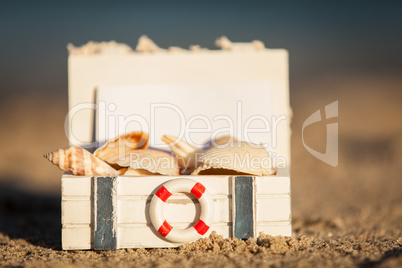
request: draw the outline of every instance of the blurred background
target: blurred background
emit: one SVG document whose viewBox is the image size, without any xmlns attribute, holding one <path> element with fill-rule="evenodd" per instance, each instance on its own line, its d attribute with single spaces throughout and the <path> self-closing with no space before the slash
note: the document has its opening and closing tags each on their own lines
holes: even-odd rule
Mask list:
<svg viewBox="0 0 402 268">
<path fill-rule="evenodd" d="M 247 42 L 257 39 L 263 41 L 268 48 L 286 48 L 290 53 L 290 101 L 294 115 L 292 126 L 292 201 L 294 233 L 313 234 L 317 236 L 344 235 L 353 232 L 369 234 L 381 232 L 392 235 L 400 235 L 402 218 L 402 29 L 402 5 L 400 1 L 163 1 L 84 1 L 65 1 L 1 1 L 0 9 L 0 231 L 10 236 L 43 241 L 44 237 L 58 241 L 60 229 L 60 171 L 45 160 L 43 154 L 68 145 L 64 130 L 64 121 L 67 111 L 67 44 L 82 45 L 90 41 L 105 41 L 114 40 L 135 47 L 140 36 L 145 33 L 160 47 L 178 46 L 186 48 L 194 43 L 214 50 L 214 40 L 223 35 L 235 42 Z M 304 149 L 301 138 L 301 127 L 305 119 L 315 111 L 336 100 L 339 100 L 339 164 L 335 169 L 316 159 Z M 305 134 L 306 144 L 319 151 L 325 152 L 326 121 L 307 128 Z"/>
</svg>

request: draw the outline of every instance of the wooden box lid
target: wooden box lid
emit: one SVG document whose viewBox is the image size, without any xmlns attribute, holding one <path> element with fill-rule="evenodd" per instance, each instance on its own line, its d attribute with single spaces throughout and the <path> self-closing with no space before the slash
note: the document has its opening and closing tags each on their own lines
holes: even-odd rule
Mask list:
<svg viewBox="0 0 402 268">
<path fill-rule="evenodd" d="M 186 126 L 182 138 L 191 137 L 190 143 L 197 144 L 210 138 L 224 128 L 233 128 L 233 135 L 243 140 L 267 144 L 268 149 L 276 153 L 276 157 L 283 158 L 290 165 L 290 128 L 291 112 L 289 104 L 288 61 L 288 52 L 283 49 L 267 49 L 259 40 L 248 43 L 233 43 L 224 37 L 217 40 L 218 50 L 210 50 L 194 46 L 187 50 L 175 47 L 161 49 L 143 35 L 134 51 L 127 45 L 114 42 L 90 43 L 78 48 L 69 45 L 68 75 L 69 87 L 69 101 L 68 130 L 70 144 L 87 147 L 92 147 L 125 131 L 138 130 L 141 123 L 135 116 L 143 118 L 149 127 L 143 130 L 151 133 L 151 147 L 168 148 L 160 142 L 160 135 L 167 134 L 179 136 L 182 130 L 177 128 L 182 125 Z M 134 115 L 133 121 L 116 123 L 108 119 L 118 120 L 118 115 L 127 118 Z M 154 112 L 159 114 L 151 125 L 151 104 L 155 108 Z M 173 106 L 180 110 L 185 119 L 184 123 L 180 121 L 180 113 Z M 190 132 L 193 128 L 205 129 L 200 131 Z M 204 120 L 212 122 L 210 128 Z M 235 124 L 231 127 L 228 118 Z"/>
</svg>

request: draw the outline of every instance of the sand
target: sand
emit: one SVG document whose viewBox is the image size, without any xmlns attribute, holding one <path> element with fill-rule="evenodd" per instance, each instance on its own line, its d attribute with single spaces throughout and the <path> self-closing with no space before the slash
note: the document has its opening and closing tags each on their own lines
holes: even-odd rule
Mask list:
<svg viewBox="0 0 402 268">
<path fill-rule="evenodd" d="M 124 249 L 112 251 L 62 251 L 60 237 L 60 171 L 41 157 L 45 153 L 67 145 L 63 127 L 67 108 L 66 95 L 49 94 L 43 95 L 8 96 L 0 100 L 0 120 L 1 124 L 0 155 L 0 265 L 36 267 L 47 266 L 64 267 L 99 266 L 122 267 L 128 266 L 141 267 L 220 266 L 235 267 L 278 266 L 303 267 L 402 267 L 402 105 L 402 79 L 396 75 L 373 74 L 362 76 L 327 77 L 301 82 L 292 86 L 291 103 L 294 114 L 292 126 L 292 205 L 293 237 L 271 237 L 262 234 L 258 240 L 240 241 L 236 239 L 224 239 L 216 234 L 176 249 Z M 339 100 L 339 166 L 333 168 L 316 159 L 304 149 L 301 138 L 301 125 L 310 114 L 335 100 Z M 311 147 L 325 152 L 325 122 L 306 129 L 305 142 Z"/>
</svg>

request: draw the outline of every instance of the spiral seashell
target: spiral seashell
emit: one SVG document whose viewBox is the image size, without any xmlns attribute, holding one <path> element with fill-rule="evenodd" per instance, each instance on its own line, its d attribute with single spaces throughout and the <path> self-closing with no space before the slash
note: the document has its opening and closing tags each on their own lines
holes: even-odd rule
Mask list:
<svg viewBox="0 0 402 268">
<path fill-rule="evenodd" d="M 124 167 L 130 167 L 135 170 L 140 170 L 138 169 L 146 170 L 152 173 L 155 173 L 163 175 L 179 175 L 179 166 L 176 158 L 170 154 L 165 152 L 149 149 L 144 150 L 135 150 L 130 152 L 130 156 L 123 160 L 117 162 L 118 165 Z"/>
<path fill-rule="evenodd" d="M 119 161 L 129 157 L 130 152 L 134 150 L 140 149 L 144 149 L 148 148 L 149 136 L 146 132 L 130 132 L 119 136 L 113 140 L 109 141 L 102 147 L 97 149 L 94 153 L 95 156 L 109 164 L 115 164 Z"/>
<path fill-rule="evenodd" d="M 264 148 L 258 145 L 241 141 L 228 143 L 226 147 L 213 147 L 205 151 L 200 157 L 201 165 L 196 169 L 195 169 L 191 175 L 199 175 L 210 169 L 223 169 L 228 171 L 227 173 L 232 175 L 233 171 L 244 174 L 248 174 L 260 176 L 271 175 L 276 174 L 276 170 L 272 166 L 270 155 Z M 220 174 L 223 172 L 220 170 Z"/>
<path fill-rule="evenodd" d="M 62 170 L 71 172 L 74 175 L 109 176 L 117 176 L 118 172 L 106 163 L 96 157 L 86 150 L 82 148 L 74 146 L 71 146 L 64 149 L 60 149 L 56 151 L 43 155 L 47 159 L 52 163 L 57 166 Z"/>
<path fill-rule="evenodd" d="M 201 154 L 203 151 L 202 149 L 198 149 L 192 146 L 184 140 L 180 140 L 176 137 L 167 135 L 162 136 L 162 141 L 168 144 L 173 153 L 176 157 L 178 161 L 182 174 L 187 174 L 191 173 L 194 169 L 198 167 L 200 163 L 198 163 L 197 158 L 197 154 Z"/>
</svg>

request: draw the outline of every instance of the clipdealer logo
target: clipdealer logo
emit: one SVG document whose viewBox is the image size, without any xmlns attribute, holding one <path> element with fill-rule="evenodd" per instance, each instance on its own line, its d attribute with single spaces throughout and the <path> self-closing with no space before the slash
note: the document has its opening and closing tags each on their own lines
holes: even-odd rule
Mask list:
<svg viewBox="0 0 402 268">
<path fill-rule="evenodd" d="M 116 104 L 104 101 L 100 101 L 96 104 L 90 103 L 81 103 L 74 106 L 70 109 L 65 119 L 65 131 L 70 143 L 89 148 L 98 148 L 102 143 L 128 131 L 130 124 L 137 124 L 137 129 L 150 134 L 149 137 L 150 144 L 156 148 L 169 149 L 169 145 L 156 138 L 157 122 L 161 122 L 162 116 L 168 111 L 172 113 L 176 116 L 176 124 L 178 133 L 174 135 L 177 141 L 184 140 L 196 149 L 204 149 L 214 144 L 216 137 L 223 136 L 234 137 L 238 140 L 248 142 L 252 147 L 269 149 L 270 159 L 263 159 L 263 163 L 258 164 L 265 166 L 275 166 L 279 168 L 283 168 L 287 167 L 287 157 L 283 154 L 279 154 L 275 151 L 278 147 L 278 140 L 279 136 L 287 126 L 287 114 L 276 115 L 272 114 L 269 118 L 261 114 L 243 115 L 243 105 L 240 100 L 233 107 L 235 113 L 229 114 L 218 113 L 209 117 L 201 114 L 186 116 L 184 111 L 180 107 L 170 103 L 151 103 L 149 107 L 149 111 L 142 114 L 132 113 L 120 113 Z M 81 141 L 74 133 L 72 123 L 75 117 L 82 111 L 91 111 L 95 113 L 94 128 L 94 134 L 91 141 Z M 210 134 L 210 141 L 207 143 L 193 140 L 191 135 L 200 133 L 205 133 Z M 258 143 L 254 138 L 264 135 L 266 139 L 262 142 Z M 244 161 L 255 161 L 259 159 L 249 159 L 247 154 L 244 158 L 234 160 Z M 198 123 L 202 122 L 205 126 L 193 125 L 194 121 Z M 230 159 L 225 159 L 222 161 L 227 161 Z M 102 137 L 99 142 L 99 137 Z"/>
<path fill-rule="evenodd" d="M 302 141 L 304 146 L 308 152 L 318 159 L 327 164 L 333 167 L 338 166 L 338 123 L 328 123 L 326 126 L 326 148 L 325 153 L 318 152 L 307 145 L 304 140 L 304 132 L 305 128 L 315 123 L 322 121 L 321 115 L 321 111 L 317 110 L 306 119 L 303 124 L 302 129 Z M 336 118 L 338 117 L 338 100 L 325 106 L 325 119 Z"/>
</svg>

